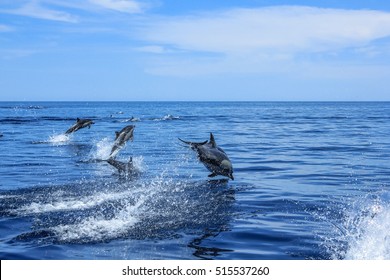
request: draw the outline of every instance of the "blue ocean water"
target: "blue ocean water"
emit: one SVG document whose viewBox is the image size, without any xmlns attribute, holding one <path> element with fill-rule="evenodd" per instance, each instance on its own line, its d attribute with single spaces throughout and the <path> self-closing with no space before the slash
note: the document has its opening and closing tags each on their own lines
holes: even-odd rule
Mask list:
<svg viewBox="0 0 390 280">
<path fill-rule="evenodd" d="M 18 102 L 0 102 L 0 259 L 390 259 L 390 103 L 370 103 L 216 102 Z M 214 134 L 217 144 L 226 151 L 233 163 L 235 180 L 227 180 L 223 177 L 207 178 L 209 173 L 192 151 L 176 138 L 201 142 L 208 140 L 210 131 Z M 114 168 L 102 160 L 108 158 L 117 131 L 129 124 L 135 125 L 134 137 L 117 156 L 117 160 L 128 161 L 131 157 L 140 176 L 132 177 L 120 176 Z M 95 124 L 67 136 L 63 133 L 75 123 L 76 117 L 93 119 Z"/>
</svg>

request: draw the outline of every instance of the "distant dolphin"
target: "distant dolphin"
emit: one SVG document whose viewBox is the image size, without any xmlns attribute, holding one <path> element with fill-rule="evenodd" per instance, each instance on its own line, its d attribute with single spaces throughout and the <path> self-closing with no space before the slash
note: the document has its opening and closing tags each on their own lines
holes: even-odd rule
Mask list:
<svg viewBox="0 0 390 280">
<path fill-rule="evenodd" d="M 114 144 L 111 150 L 111 152 L 109 158 L 111 158 L 115 157 L 118 152 L 123 148 L 128 140 L 134 141 L 133 140 L 133 134 L 135 127 L 134 125 L 129 125 L 125 127 L 120 131 L 119 132 L 115 132 L 116 136 Z"/>
<path fill-rule="evenodd" d="M 191 148 L 196 151 L 199 159 L 205 166 L 208 170 L 212 172 L 208 177 L 214 177 L 218 175 L 222 175 L 234 180 L 233 173 L 233 169 L 232 164 L 226 153 L 220 148 L 216 144 L 214 137 L 212 133 L 210 133 L 210 140 L 198 143 L 194 142 L 185 141 L 179 138 L 179 140 L 186 144 L 190 145 Z"/>
<path fill-rule="evenodd" d="M 133 163 L 133 159 L 131 157 L 130 159 L 127 163 L 116 160 L 113 158 L 109 158 L 107 161 L 107 162 L 118 170 L 119 174 L 124 174 L 127 176 L 132 175 L 136 175 L 139 173 L 135 168 Z"/>
<path fill-rule="evenodd" d="M 80 129 L 87 127 L 90 128 L 93 123 L 94 125 L 94 122 L 90 119 L 80 119 L 78 117 L 76 123 L 65 132 L 66 135 L 75 132 Z"/>
<path fill-rule="evenodd" d="M 139 118 L 135 118 L 133 115 L 130 120 L 129 118 L 130 123 L 131 122 L 137 122 L 141 120 Z"/>
</svg>

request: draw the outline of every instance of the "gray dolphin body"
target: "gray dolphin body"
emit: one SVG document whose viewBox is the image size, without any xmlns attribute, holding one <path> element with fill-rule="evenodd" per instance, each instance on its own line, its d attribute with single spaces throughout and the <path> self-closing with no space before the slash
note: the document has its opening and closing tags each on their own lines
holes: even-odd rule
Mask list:
<svg viewBox="0 0 390 280">
<path fill-rule="evenodd" d="M 94 122 L 90 119 L 80 119 L 78 117 L 76 123 L 65 132 L 66 135 L 75 132 L 80 129 L 87 127 L 90 128 L 93 123 L 94 125 Z"/>
<path fill-rule="evenodd" d="M 130 125 L 125 127 L 120 131 L 119 132 L 115 132 L 116 134 L 116 136 L 114 144 L 111 150 L 111 152 L 109 158 L 111 158 L 115 157 L 118 152 L 123 148 L 128 140 L 133 140 L 133 135 L 135 127 L 134 125 Z"/>
<path fill-rule="evenodd" d="M 109 158 L 107 161 L 107 162 L 118 170 L 119 174 L 124 174 L 127 176 L 134 176 L 138 174 L 139 172 L 135 169 L 132 158 L 127 162 L 123 162 L 116 160 L 113 158 Z"/>
<path fill-rule="evenodd" d="M 185 141 L 179 138 L 183 143 L 189 144 L 192 149 L 196 151 L 199 159 L 205 166 L 212 173 L 207 176 L 214 177 L 218 175 L 222 175 L 234 180 L 233 173 L 233 167 L 231 162 L 227 155 L 221 148 L 217 146 L 214 137 L 212 133 L 210 133 L 210 140 L 199 143 L 193 142 Z"/>
</svg>

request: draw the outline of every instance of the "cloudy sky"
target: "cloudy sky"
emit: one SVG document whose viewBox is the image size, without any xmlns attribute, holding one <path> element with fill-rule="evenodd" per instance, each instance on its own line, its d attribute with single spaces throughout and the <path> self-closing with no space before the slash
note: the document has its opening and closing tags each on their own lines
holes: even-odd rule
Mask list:
<svg viewBox="0 0 390 280">
<path fill-rule="evenodd" d="M 132 101 L 173 100 L 304 101 L 330 100 L 361 101 L 390 101 L 390 1 L 376 0 L 320 0 L 316 1 L 280 0 L 202 0 L 190 1 L 168 0 L 0 0 L 0 101 L 73 101 L 95 101 L 117 100 Z"/>
</svg>

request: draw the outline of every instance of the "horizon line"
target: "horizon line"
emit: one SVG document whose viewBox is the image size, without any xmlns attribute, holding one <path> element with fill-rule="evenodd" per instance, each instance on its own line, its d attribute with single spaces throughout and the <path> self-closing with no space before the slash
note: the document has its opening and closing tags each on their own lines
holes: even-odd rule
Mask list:
<svg viewBox="0 0 390 280">
<path fill-rule="evenodd" d="M 81 103 L 109 103 L 132 102 L 141 102 L 146 103 L 151 102 L 159 102 L 174 103 L 172 102 L 181 103 L 191 102 L 196 103 L 204 103 L 208 102 L 213 103 L 242 103 L 255 102 L 274 103 L 278 102 L 283 103 L 283 102 L 290 103 L 297 103 L 295 102 L 304 103 L 312 103 L 316 102 L 321 103 L 333 103 L 337 102 L 344 103 L 367 103 L 371 102 L 375 103 L 382 102 L 390 102 L 390 100 L 0 100 L 0 102 L 7 102 L 11 103 L 26 102 L 35 103 L 44 102 L 49 103 L 53 102 L 74 103 L 78 102 Z"/>
</svg>

